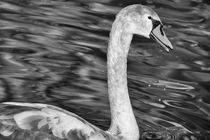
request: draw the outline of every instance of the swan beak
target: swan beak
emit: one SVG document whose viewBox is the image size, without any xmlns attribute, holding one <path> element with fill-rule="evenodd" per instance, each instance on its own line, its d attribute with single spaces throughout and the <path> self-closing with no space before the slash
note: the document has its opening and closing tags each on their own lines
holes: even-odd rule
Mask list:
<svg viewBox="0 0 210 140">
<path fill-rule="evenodd" d="M 168 53 L 170 49 L 173 49 L 173 47 L 171 43 L 168 39 L 162 28 L 163 28 L 163 25 L 161 24 L 160 23 L 157 27 L 152 30 L 150 34 L 150 38 L 155 39 L 153 40 L 157 41 Z"/>
</svg>

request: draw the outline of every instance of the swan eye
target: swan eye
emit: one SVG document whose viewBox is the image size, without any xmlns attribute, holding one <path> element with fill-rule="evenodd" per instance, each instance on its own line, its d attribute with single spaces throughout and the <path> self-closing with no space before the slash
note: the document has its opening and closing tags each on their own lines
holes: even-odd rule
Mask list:
<svg viewBox="0 0 210 140">
<path fill-rule="evenodd" d="M 150 17 L 149 15 L 148 19 L 152 19 L 151 15 Z"/>
</svg>

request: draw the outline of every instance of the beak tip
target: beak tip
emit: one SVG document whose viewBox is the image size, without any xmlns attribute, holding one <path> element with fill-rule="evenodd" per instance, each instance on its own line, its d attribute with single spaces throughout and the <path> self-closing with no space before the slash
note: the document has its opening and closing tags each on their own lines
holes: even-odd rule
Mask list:
<svg viewBox="0 0 210 140">
<path fill-rule="evenodd" d="M 170 43 L 168 47 L 172 50 L 174 49 L 174 48 L 171 43 Z"/>
<path fill-rule="evenodd" d="M 168 44 L 170 45 L 166 45 L 166 49 L 167 47 L 166 51 L 169 52 L 169 50 L 173 50 L 173 48 L 172 44 Z"/>
</svg>

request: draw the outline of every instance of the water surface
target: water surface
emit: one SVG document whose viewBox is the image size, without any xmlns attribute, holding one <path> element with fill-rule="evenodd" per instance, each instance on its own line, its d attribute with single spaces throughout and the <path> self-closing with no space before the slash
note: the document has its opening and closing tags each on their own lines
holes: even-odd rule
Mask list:
<svg viewBox="0 0 210 140">
<path fill-rule="evenodd" d="M 133 0 L 103 0 L 103 2 L 95 0 L 0 0 L 0 101 L 15 101 L 47 103 L 59 106 L 75 113 L 103 129 L 107 129 L 110 123 L 110 116 L 107 92 L 106 63 L 106 55 L 109 33 L 111 26 L 117 12 L 122 8 L 128 5 L 138 3 L 146 5 L 154 9 L 158 13 L 164 24 L 165 31 L 174 46 L 174 50 L 167 54 L 158 44 L 152 41 L 136 35 L 134 37 L 128 59 L 128 79 L 130 96 L 137 120 L 141 131 L 151 132 L 168 131 L 175 126 L 187 129 L 195 136 L 201 139 L 210 139 L 210 24 L 210 4 L 208 0 L 143 0 L 139 1 Z"/>
</svg>

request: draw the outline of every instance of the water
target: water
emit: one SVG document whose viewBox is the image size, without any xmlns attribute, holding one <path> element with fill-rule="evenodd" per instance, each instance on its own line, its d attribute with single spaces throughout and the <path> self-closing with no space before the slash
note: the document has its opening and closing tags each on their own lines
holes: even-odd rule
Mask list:
<svg viewBox="0 0 210 140">
<path fill-rule="evenodd" d="M 146 130 L 148 139 L 161 139 L 158 135 L 162 135 L 164 131 L 172 131 L 173 126 L 179 126 L 187 129 L 193 133 L 193 135 L 201 139 L 210 139 L 210 38 L 210 3 L 206 0 L 187 0 L 183 1 L 179 0 L 144 0 L 140 1 L 130 0 L 125 1 L 113 0 L 104 0 L 100 2 L 96 0 L 56 0 L 0 0 L 0 101 L 13 101 L 36 102 L 46 103 L 56 105 L 75 113 L 103 129 L 107 129 L 110 123 L 110 115 L 107 94 L 106 61 L 106 54 L 109 32 L 116 13 L 123 7 L 132 4 L 140 3 L 154 8 L 160 16 L 164 24 L 165 31 L 172 43 L 175 49 L 169 54 L 164 51 L 157 43 L 139 36 L 134 36 L 128 60 L 128 77 L 130 97 L 141 132 Z M 154 132 L 157 136 L 152 136 Z"/>
</svg>

